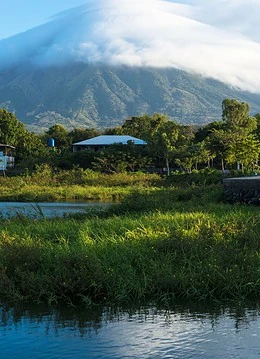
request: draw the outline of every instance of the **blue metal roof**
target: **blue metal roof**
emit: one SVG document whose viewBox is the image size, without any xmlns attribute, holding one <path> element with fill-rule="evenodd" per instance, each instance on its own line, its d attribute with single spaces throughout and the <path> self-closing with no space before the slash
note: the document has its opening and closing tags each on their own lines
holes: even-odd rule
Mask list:
<svg viewBox="0 0 260 359">
<path fill-rule="evenodd" d="M 73 144 L 73 146 L 87 146 L 91 145 L 93 146 L 97 145 L 97 146 L 117 144 L 121 143 L 123 144 L 127 144 L 129 140 L 130 141 L 137 145 L 144 145 L 148 144 L 144 141 L 140 139 L 131 136 L 125 135 L 127 136 L 121 135 L 102 135 L 93 138 L 76 143 Z"/>
</svg>

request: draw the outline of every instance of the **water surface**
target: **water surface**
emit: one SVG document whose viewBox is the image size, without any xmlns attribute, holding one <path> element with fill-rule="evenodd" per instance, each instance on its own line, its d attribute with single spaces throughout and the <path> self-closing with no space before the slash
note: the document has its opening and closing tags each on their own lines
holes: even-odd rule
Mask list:
<svg viewBox="0 0 260 359">
<path fill-rule="evenodd" d="M 17 308 L 2 308 L 0 312 L 1 318 L 0 332 L 1 350 L 1 359 L 14 358 L 61 358 L 94 359 L 149 358 L 153 359 L 178 358 L 215 359 L 219 358 L 256 359 L 260 357 L 260 311 L 255 308 L 201 308 L 177 307 L 170 310 L 163 310 L 152 307 L 133 310 L 104 309 L 98 308 L 90 310 L 84 309 L 52 308 L 37 307 Z"/>
<path fill-rule="evenodd" d="M 65 214 L 82 213 L 86 212 L 94 208 L 104 208 L 112 204 L 109 203 L 99 202 L 95 202 L 91 201 L 92 202 L 46 202 L 38 203 L 16 202 L 0 202 L 0 213 L 4 218 L 8 218 L 14 216 L 23 215 L 35 218 L 46 217 L 46 218 L 57 217 L 61 217 Z"/>
</svg>

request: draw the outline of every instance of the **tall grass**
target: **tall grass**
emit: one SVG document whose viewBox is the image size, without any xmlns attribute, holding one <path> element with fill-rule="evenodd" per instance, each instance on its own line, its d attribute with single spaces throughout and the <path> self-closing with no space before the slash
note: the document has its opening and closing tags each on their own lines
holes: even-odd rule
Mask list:
<svg viewBox="0 0 260 359">
<path fill-rule="evenodd" d="M 137 191 L 115 209 L 102 215 L 90 214 L 84 218 L 46 219 L 33 221 L 28 219 L 9 219 L 0 223 L 0 297 L 11 300 L 45 301 L 51 303 L 59 302 L 92 304 L 99 303 L 121 304 L 133 302 L 156 301 L 166 302 L 178 298 L 206 300 L 258 298 L 260 293 L 260 219 L 258 207 L 225 205 L 219 202 L 219 188 L 214 187 L 191 188 L 184 190 L 156 188 Z"/>
<path fill-rule="evenodd" d="M 108 175 L 77 168 L 70 171 L 63 171 L 53 172 L 51 168 L 45 165 L 39 167 L 37 171 L 30 175 L 25 175 L 13 177 L 0 177 L 0 201 L 30 201 L 35 202 L 46 201 L 73 200 L 77 199 L 86 200 L 119 200 L 123 198 L 135 189 L 155 187 L 160 187 L 165 181 L 157 175 L 151 174 L 136 173 L 130 174 L 124 173 L 120 174 Z"/>
</svg>

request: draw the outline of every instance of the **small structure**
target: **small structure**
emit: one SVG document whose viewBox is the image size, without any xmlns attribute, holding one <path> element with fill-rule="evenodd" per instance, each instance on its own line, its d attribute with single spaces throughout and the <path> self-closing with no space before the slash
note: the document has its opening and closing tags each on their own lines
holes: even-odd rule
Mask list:
<svg viewBox="0 0 260 359">
<path fill-rule="evenodd" d="M 0 144 L 0 171 L 4 171 L 10 168 L 13 168 L 14 166 L 14 153 L 15 147 L 8 145 L 4 144 Z"/>
<path fill-rule="evenodd" d="M 247 177 L 227 178 L 223 180 L 224 192 L 224 200 L 233 203 L 238 202 L 242 202 L 252 204 L 256 204 L 260 205 L 260 176 L 253 176 L 251 177 Z"/>
<path fill-rule="evenodd" d="M 140 139 L 131 136 L 125 135 L 127 136 L 121 135 L 102 135 L 93 138 L 76 143 L 73 144 L 73 152 L 76 152 L 86 150 L 91 150 L 96 152 L 109 146 L 115 144 L 123 144 L 125 145 L 132 142 L 135 145 L 141 146 L 145 146 L 147 143 L 144 141 Z"/>
<path fill-rule="evenodd" d="M 55 147 L 55 139 L 53 138 L 49 138 L 47 142 L 48 147 L 53 148 Z"/>
</svg>

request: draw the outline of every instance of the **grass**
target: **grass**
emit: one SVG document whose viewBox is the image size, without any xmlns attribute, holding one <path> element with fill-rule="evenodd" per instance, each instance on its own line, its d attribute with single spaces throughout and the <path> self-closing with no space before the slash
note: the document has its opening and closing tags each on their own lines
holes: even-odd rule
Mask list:
<svg viewBox="0 0 260 359">
<path fill-rule="evenodd" d="M 217 185 L 181 188 L 140 185 L 131 190 L 125 185 L 124 199 L 121 204 L 106 211 L 71 217 L 51 219 L 31 220 L 25 217 L 0 222 L 0 297 L 4 300 L 23 300 L 53 303 L 63 302 L 74 304 L 92 305 L 98 303 L 120 304 L 138 302 L 158 302 L 165 303 L 174 299 L 213 300 L 235 299 L 242 300 L 260 297 L 260 244 L 259 240 L 260 226 L 259 208 L 245 205 L 230 205 L 221 203 L 221 187 Z M 115 191 L 116 186 L 106 187 Z"/>
<path fill-rule="evenodd" d="M 33 202 L 47 202 L 56 201 L 79 200 L 94 200 L 113 201 L 117 201 L 127 196 L 133 189 L 130 187 L 104 187 L 86 186 L 74 185 L 46 186 L 42 186 L 33 184 L 35 185 L 27 185 L 22 188 L 1 188 L 0 201 L 10 201 Z"/>
<path fill-rule="evenodd" d="M 64 171 L 53 173 L 49 167 L 43 166 L 30 176 L 28 175 L 13 177 L 0 177 L 0 201 L 16 201 L 39 202 L 45 202 L 67 200 L 92 200 L 117 201 L 129 195 L 135 189 L 140 189 L 156 188 L 163 185 L 164 180 L 157 175 L 141 174 L 143 173 L 105 175 L 88 170 L 77 169 L 70 171 Z"/>
</svg>

